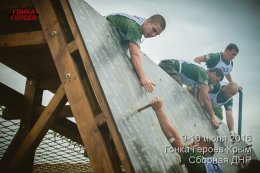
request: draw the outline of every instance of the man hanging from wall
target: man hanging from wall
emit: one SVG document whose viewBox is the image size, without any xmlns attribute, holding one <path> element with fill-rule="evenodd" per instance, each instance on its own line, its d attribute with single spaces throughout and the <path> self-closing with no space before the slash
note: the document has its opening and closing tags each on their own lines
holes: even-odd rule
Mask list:
<svg viewBox="0 0 260 173">
<path fill-rule="evenodd" d="M 233 103 L 233 96 L 238 93 L 239 86 L 234 82 L 229 82 L 229 83 L 225 85 L 221 85 L 219 84 L 215 85 L 213 90 L 210 91 L 206 88 L 200 88 L 199 102 L 204 106 L 206 110 L 212 114 L 216 115 L 221 121 L 223 118 L 222 105 L 225 108 L 227 124 L 232 138 L 235 136 L 234 129 L 234 121 L 232 109 Z"/>
<path fill-rule="evenodd" d="M 140 54 L 140 45 L 142 37 L 142 35 L 146 38 L 154 37 L 158 35 L 164 30 L 166 26 L 166 22 L 162 15 L 157 14 L 152 16 L 147 19 L 142 18 L 140 17 L 127 14 L 120 13 L 116 13 L 108 16 L 106 18 L 111 24 L 115 26 L 121 36 L 121 38 L 125 41 L 128 46 L 132 62 L 134 67 L 142 86 L 143 86 L 146 91 L 151 93 L 154 89 L 155 84 L 146 75 L 142 65 L 142 62 Z"/>
<path fill-rule="evenodd" d="M 159 64 L 160 67 L 165 71 L 174 79 L 180 84 L 184 84 L 194 89 L 196 94 L 203 91 L 202 95 L 206 97 L 206 96 L 209 97 L 209 92 L 213 89 L 215 84 L 219 83 L 223 78 L 224 77 L 223 73 L 220 69 L 216 68 L 210 69 L 208 71 L 203 68 L 199 66 L 185 61 L 173 59 L 165 59 L 167 60 L 162 60 Z M 219 121 L 211 110 L 206 108 L 206 110 L 211 119 L 211 121 L 214 127 L 217 128 L 219 127 Z M 200 91 L 199 88 L 204 88 Z M 205 90 L 208 92 L 204 92 Z"/>
</svg>

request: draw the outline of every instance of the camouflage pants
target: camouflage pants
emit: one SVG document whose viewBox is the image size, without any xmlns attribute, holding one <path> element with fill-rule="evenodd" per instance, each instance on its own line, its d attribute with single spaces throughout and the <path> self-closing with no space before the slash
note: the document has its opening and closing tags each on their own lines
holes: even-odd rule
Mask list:
<svg viewBox="0 0 260 173">
<path fill-rule="evenodd" d="M 178 71 L 179 69 L 179 64 L 178 60 L 172 60 L 168 59 L 170 60 L 162 60 L 158 65 L 167 73 L 177 82 L 181 85 L 182 85 L 181 77 L 180 76 Z"/>
</svg>

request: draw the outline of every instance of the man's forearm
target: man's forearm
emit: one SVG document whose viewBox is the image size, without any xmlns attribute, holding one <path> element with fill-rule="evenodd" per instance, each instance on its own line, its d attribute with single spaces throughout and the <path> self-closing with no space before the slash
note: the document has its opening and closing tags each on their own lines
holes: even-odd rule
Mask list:
<svg viewBox="0 0 260 173">
<path fill-rule="evenodd" d="M 131 56 L 132 62 L 136 72 L 140 80 L 145 78 L 145 74 L 144 70 L 142 66 L 142 61 L 140 55 L 134 54 L 132 55 Z"/>
<path fill-rule="evenodd" d="M 199 64 L 201 64 L 201 62 L 205 62 L 206 60 L 205 56 L 201 56 L 194 58 L 194 62 L 195 62 Z"/>
<path fill-rule="evenodd" d="M 181 139 L 176 128 L 172 126 L 169 122 L 167 117 L 163 111 L 161 110 L 157 111 L 156 110 L 156 114 L 161 128 L 164 134 L 167 138 L 168 139 L 173 138 L 177 141 L 181 141 Z"/>
<path fill-rule="evenodd" d="M 214 118 L 214 114 L 215 115 L 213 110 L 210 98 L 208 93 L 209 91 L 209 90 L 208 86 L 202 86 L 199 91 L 199 97 L 200 103 L 201 101 L 211 119 Z"/>
<path fill-rule="evenodd" d="M 230 73 L 226 75 L 227 80 L 230 82 L 232 82 L 232 78 Z"/>
<path fill-rule="evenodd" d="M 184 146 L 184 144 L 179 135 L 177 129 L 173 126 L 172 126 L 168 120 L 168 119 L 163 110 L 163 103 L 161 99 L 157 97 L 151 103 L 153 109 L 155 112 L 161 128 L 164 134 L 169 141 L 173 147 L 178 148 L 183 148 Z M 182 153 L 182 151 L 180 150 L 178 150 L 181 155 Z"/>
<path fill-rule="evenodd" d="M 211 119 L 213 119 L 215 115 L 214 110 L 213 112 L 212 105 L 210 99 L 204 99 L 203 104 L 204 102 L 204 106 L 207 112 Z"/>
<path fill-rule="evenodd" d="M 229 130 L 230 131 L 234 130 L 234 120 L 232 110 L 226 110 L 226 115 L 227 123 Z"/>
</svg>

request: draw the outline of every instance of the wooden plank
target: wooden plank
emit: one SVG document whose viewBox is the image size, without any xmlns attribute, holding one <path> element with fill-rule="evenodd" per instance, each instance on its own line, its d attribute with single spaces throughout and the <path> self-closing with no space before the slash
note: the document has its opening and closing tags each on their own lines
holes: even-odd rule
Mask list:
<svg viewBox="0 0 260 173">
<path fill-rule="evenodd" d="M 62 86 L 60 86 L 56 93 L 46 108 L 32 128 L 26 137 L 22 142 L 14 156 L 11 160 L 7 165 L 6 170 L 9 172 L 15 172 L 19 171 L 17 169 L 19 165 L 23 160 L 26 155 L 27 152 L 41 140 L 47 132 L 47 131 L 52 124 L 55 120 L 59 112 L 66 102 L 66 97 Z"/>
<path fill-rule="evenodd" d="M 26 77 L 37 79 L 40 79 L 40 77 L 36 75 L 33 71 L 27 68 L 26 68 L 20 64 L 14 61 L 10 58 L 8 57 L 4 57 L 2 54 L 0 57 L 0 61 L 4 64 L 18 73 Z"/>
<path fill-rule="evenodd" d="M 58 116 L 58 118 L 60 118 L 73 117 L 73 114 L 69 105 L 67 105 L 63 107 Z M 40 115 L 46 108 L 46 106 L 40 106 L 36 108 L 35 115 Z"/>
<path fill-rule="evenodd" d="M 17 110 L 10 110 L 8 109 L 4 111 L 3 118 L 7 120 L 10 120 L 21 119 L 22 116 L 23 118 L 24 113 L 22 113 Z M 70 106 L 65 106 L 60 112 L 58 116 L 59 119 L 64 118 L 73 117 L 73 114 L 71 110 Z M 103 113 L 97 114 L 94 118 L 97 126 L 100 126 L 107 122 L 106 121 L 105 117 Z M 35 118 L 38 118 L 46 108 L 46 106 L 38 106 L 35 110 Z M 11 106 L 14 107 L 14 105 Z"/>
<path fill-rule="evenodd" d="M 75 117 L 80 134 L 86 150 L 90 159 L 92 167 L 95 172 L 107 172 L 111 173 L 114 172 L 113 164 L 109 155 L 99 130 L 97 127 L 93 116 L 94 116 L 89 102 L 85 94 L 80 77 L 73 61 L 72 60 L 67 48 L 66 42 L 61 33 L 62 30 L 59 25 L 53 9 L 50 2 L 46 0 L 34 3 L 36 9 L 39 14 L 40 22 L 44 31 L 45 36 L 51 52 L 58 72 L 61 80 L 64 86 L 65 91 L 73 113 Z"/>
<path fill-rule="evenodd" d="M 45 39 L 42 31 L 33 31 L 31 32 L 16 33 L 10 34 L 0 35 L 0 47 L 11 47 L 24 46 L 28 46 L 40 44 L 46 44 L 46 40 Z"/>
<path fill-rule="evenodd" d="M 23 75 L 27 77 L 33 78 L 39 81 L 44 81 L 48 79 L 51 80 L 55 80 L 59 81 L 59 77 L 54 64 L 47 44 L 37 44 L 39 45 L 12 47 L 0 48 L 0 61 L 12 69 Z"/>
<path fill-rule="evenodd" d="M 91 62 L 88 51 L 85 46 L 80 33 L 79 32 L 78 27 L 73 16 L 71 12 L 70 6 L 66 0 L 62 0 L 61 2 L 67 18 L 71 29 L 75 39 L 75 42 L 79 50 L 81 56 L 83 60 L 85 68 L 88 74 L 90 80 L 93 87 L 103 114 L 104 115 L 110 132 L 118 154 L 121 162 L 128 173 L 134 172 L 131 162 L 127 153 L 125 147 L 122 143 L 122 140 L 118 131 L 116 127 L 115 123 L 113 119 L 106 100 L 103 93 L 102 89 L 98 80 L 94 69 Z"/>
<path fill-rule="evenodd" d="M 74 117 L 73 116 L 73 114 L 71 110 L 70 105 L 69 107 L 68 105 L 64 107 L 60 112 L 58 116 L 58 118 Z M 97 126 L 100 126 L 104 124 L 105 122 L 106 124 L 106 120 L 105 117 L 103 113 L 99 113 L 101 114 L 95 115 L 94 119 L 96 123 Z M 44 109 L 47 107 L 43 106 L 38 107 L 36 109 L 36 113 L 34 114 L 39 115 L 44 111 Z"/>
<path fill-rule="evenodd" d="M 39 105 L 41 105 L 42 99 L 43 91 L 37 87 L 37 81 L 31 78 L 27 78 L 25 87 L 24 98 L 25 96 L 24 103 L 24 107 L 26 108 L 24 112 L 24 116 L 21 117 L 20 126 L 23 132 L 21 133 L 23 137 L 23 138 L 20 143 L 21 144 L 28 134 L 36 120 L 34 116 L 35 107 Z M 25 153 L 25 157 L 19 162 L 20 166 L 19 166 L 18 170 L 24 172 L 31 172 L 33 171 L 34 157 L 36 149 L 39 146 L 36 144 L 29 148 L 29 150 Z"/>
<path fill-rule="evenodd" d="M 24 115 L 25 114 L 21 111 L 18 111 L 22 108 L 15 107 L 17 106 L 14 104 L 9 107 L 13 109 L 8 109 L 4 110 L 3 118 L 7 120 L 12 120 L 21 119 Z M 60 112 L 58 116 L 58 118 L 74 117 L 73 116 L 73 114 L 71 110 L 70 106 L 65 106 Z M 34 118 L 38 118 L 46 108 L 46 106 L 39 106 L 35 108 Z M 102 120 L 96 120 L 96 122 L 100 122 L 100 124 Z M 24 107 L 23 107 L 24 109 L 26 108 Z"/>
<path fill-rule="evenodd" d="M 31 130 L 31 125 L 34 124 L 34 123 L 36 119 L 34 119 L 35 109 L 37 107 L 40 105 L 41 105 L 42 100 L 43 90 L 38 88 L 38 81 L 31 78 L 27 78 L 26 82 L 25 91 L 25 95 L 24 93 L 25 98 L 24 101 L 24 105 L 26 108 L 24 116 L 21 118 L 21 122 L 20 126 L 22 126 L 29 132 L 30 128 Z"/>
</svg>

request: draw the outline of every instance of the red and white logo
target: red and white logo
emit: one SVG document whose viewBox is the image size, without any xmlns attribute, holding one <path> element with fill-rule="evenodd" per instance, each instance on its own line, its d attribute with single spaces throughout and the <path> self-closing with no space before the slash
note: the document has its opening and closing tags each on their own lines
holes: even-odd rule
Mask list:
<svg viewBox="0 0 260 173">
<path fill-rule="evenodd" d="M 38 16 L 39 16 L 35 9 L 33 8 L 16 8 L 18 9 L 13 9 L 9 14 L 9 16 L 10 20 L 21 21 L 33 21 L 38 20 Z"/>
</svg>

